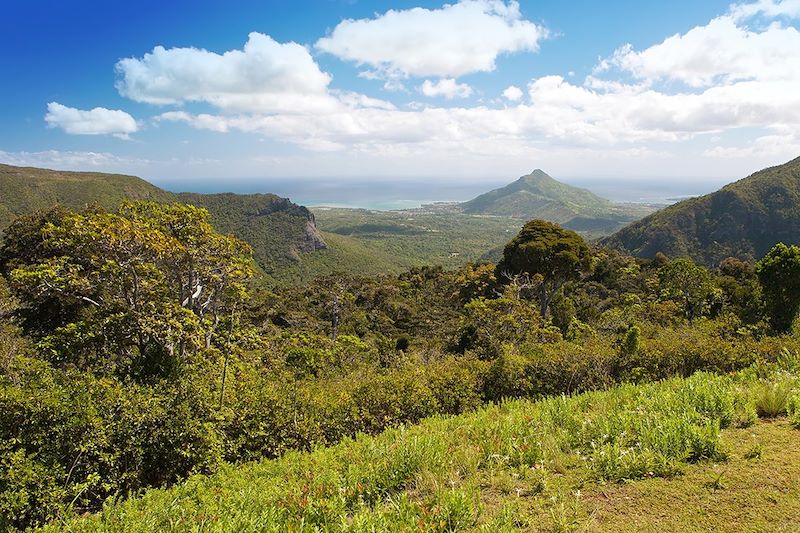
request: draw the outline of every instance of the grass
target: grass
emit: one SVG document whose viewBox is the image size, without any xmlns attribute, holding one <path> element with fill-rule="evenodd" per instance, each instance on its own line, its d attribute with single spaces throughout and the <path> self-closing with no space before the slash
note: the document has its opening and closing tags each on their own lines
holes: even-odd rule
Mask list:
<svg viewBox="0 0 800 533">
<path fill-rule="evenodd" d="M 376 437 L 361 437 L 309 453 L 292 452 L 279 459 L 226 468 L 211 477 L 194 477 L 171 489 L 148 491 L 141 497 L 108 504 L 100 515 L 73 519 L 50 528 L 72 531 L 375 531 L 416 530 L 439 531 L 474 530 L 492 531 L 585 529 L 618 530 L 636 523 L 644 530 L 663 518 L 656 509 L 668 515 L 671 505 L 657 505 L 663 489 L 664 502 L 692 496 L 705 498 L 703 505 L 694 505 L 688 498 L 676 513 L 692 518 L 715 515 L 714 495 L 727 503 L 720 516 L 731 517 L 737 512 L 732 494 L 740 494 L 753 508 L 754 525 L 772 510 L 782 513 L 781 519 L 798 518 L 797 482 L 800 464 L 798 453 L 788 442 L 799 435 L 785 421 L 740 429 L 732 428 L 741 404 L 754 396 L 761 383 L 754 378 L 721 376 L 702 373 L 688 378 L 539 401 L 513 401 L 457 417 L 433 417 L 416 426 L 391 430 Z M 739 488 L 746 478 L 744 468 L 757 484 L 774 478 L 773 488 L 763 487 L 762 501 Z M 761 460 L 743 458 L 755 440 L 762 447 Z M 629 505 L 633 497 L 657 500 L 644 505 Z M 718 464 L 726 462 L 724 473 L 714 478 Z M 748 524 L 749 513 L 730 523 Z M 618 522 L 623 516 L 633 516 L 640 522 Z M 704 524 L 686 521 L 683 526 Z"/>
<path fill-rule="evenodd" d="M 729 429 L 722 433 L 722 444 L 731 451 L 727 464 L 702 463 L 687 469 L 682 476 L 668 480 L 648 479 L 629 484 L 597 487 L 587 492 L 583 502 L 588 519 L 584 529 L 592 531 L 711 531 L 796 531 L 800 520 L 800 450 L 797 446 L 798 432 L 784 420 L 774 422 L 761 422 L 749 429 Z M 749 457 L 755 446 L 760 449 L 758 458 Z"/>
<path fill-rule="evenodd" d="M 756 411 L 759 417 L 764 418 L 774 418 L 786 415 L 793 388 L 789 384 L 785 383 L 764 383 L 757 392 L 757 396 L 755 401 Z"/>
</svg>

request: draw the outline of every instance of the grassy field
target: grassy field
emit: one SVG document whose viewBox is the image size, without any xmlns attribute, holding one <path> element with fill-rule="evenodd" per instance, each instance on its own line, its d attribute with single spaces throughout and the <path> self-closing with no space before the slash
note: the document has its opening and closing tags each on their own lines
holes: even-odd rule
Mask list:
<svg viewBox="0 0 800 533">
<path fill-rule="evenodd" d="M 795 356 L 778 365 L 759 365 L 732 376 L 699 373 L 691 377 L 644 385 L 626 385 L 606 391 L 536 401 L 512 401 L 457 417 L 435 417 L 415 426 L 390 430 L 376 437 L 363 436 L 308 453 L 292 452 L 280 459 L 227 468 L 210 477 L 197 476 L 169 490 L 150 490 L 141 497 L 107 505 L 101 514 L 52 525 L 51 530 L 84 531 L 559 531 L 581 530 L 618 531 L 792 530 L 800 521 L 800 452 L 797 447 L 800 417 L 786 418 L 798 401 L 798 362 Z"/>
</svg>

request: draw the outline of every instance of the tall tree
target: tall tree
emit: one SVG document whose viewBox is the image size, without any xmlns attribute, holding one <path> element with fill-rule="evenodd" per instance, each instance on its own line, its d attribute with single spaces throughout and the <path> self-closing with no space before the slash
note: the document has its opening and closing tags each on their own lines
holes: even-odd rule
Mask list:
<svg viewBox="0 0 800 533">
<path fill-rule="evenodd" d="M 714 291 L 714 285 L 709 272 L 704 268 L 695 264 L 691 259 L 683 258 L 671 261 L 659 269 L 659 285 L 662 299 L 678 301 L 682 306 L 686 317 L 690 322 L 701 315 L 707 310 L 710 298 Z"/>
<path fill-rule="evenodd" d="M 47 318 L 50 330 L 37 332 L 43 348 L 49 351 L 54 362 L 150 374 L 166 372 L 188 354 L 210 346 L 223 318 L 229 315 L 245 297 L 245 284 L 252 274 L 249 246 L 235 238 L 217 233 L 211 225 L 207 211 L 189 205 L 136 202 L 123 204 L 118 214 L 95 210 L 62 214 L 56 222 L 48 221 L 41 228 L 42 242 L 35 253 L 27 253 L 8 259 L 15 267 L 10 276 L 19 299 L 27 304 L 28 317 L 35 319 L 38 313 Z M 54 315 L 54 310 L 68 310 L 62 315 Z"/>
<path fill-rule="evenodd" d="M 583 238 L 573 231 L 564 229 L 556 224 L 540 220 L 532 220 L 525 224 L 519 234 L 505 246 L 502 259 L 497 268 L 497 279 L 507 282 L 517 276 L 526 276 L 538 299 L 541 314 L 543 319 L 547 317 L 550 303 L 566 282 L 580 278 L 581 274 L 590 270 L 592 263 L 592 255 Z"/>
<path fill-rule="evenodd" d="M 756 273 L 760 282 L 766 310 L 772 327 L 778 333 L 784 333 L 790 331 L 800 308 L 800 246 L 788 246 L 780 242 L 771 249 L 769 253 L 756 264 Z"/>
</svg>

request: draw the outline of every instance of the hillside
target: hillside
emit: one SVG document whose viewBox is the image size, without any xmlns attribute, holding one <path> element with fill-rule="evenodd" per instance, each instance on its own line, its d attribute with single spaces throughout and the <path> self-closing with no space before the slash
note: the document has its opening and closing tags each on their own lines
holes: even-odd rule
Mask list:
<svg viewBox="0 0 800 533">
<path fill-rule="evenodd" d="M 75 519 L 65 527 L 75 531 L 215 530 L 438 531 L 706 530 L 697 524 L 715 524 L 719 531 L 791 529 L 800 517 L 797 452 L 792 446 L 799 432 L 784 421 L 768 423 L 739 418 L 736 408 L 754 400 L 762 384 L 745 374 L 733 378 L 702 373 L 689 378 L 540 401 L 514 401 L 456 417 L 436 417 L 416 426 L 390 430 L 376 437 L 361 436 L 311 453 L 292 453 L 281 459 L 225 468 L 212 477 L 196 476 L 169 490 L 150 490 L 139 498 L 113 503 L 97 515 Z"/>
<path fill-rule="evenodd" d="M 617 205 L 585 189 L 571 186 L 556 180 L 542 170 L 538 169 L 506 186 L 493 190 L 461 204 L 464 213 L 512 217 L 527 220 L 538 218 L 561 224 L 568 228 L 587 233 L 608 234 L 628 222 L 644 215 L 642 211 L 649 212 L 643 206 Z"/>
<path fill-rule="evenodd" d="M 115 174 L 61 171 L 0 165 L 0 232 L 17 216 L 58 204 L 77 209 L 93 204 L 113 210 L 124 200 L 146 200 L 187 203 L 208 209 L 214 224 L 220 231 L 233 234 L 252 245 L 257 264 L 268 273 L 273 274 L 299 260 L 301 253 L 323 249 L 327 246 L 316 228 L 313 215 L 305 208 L 273 194 L 216 194 L 172 193 L 159 188 L 138 177 Z"/>
<path fill-rule="evenodd" d="M 680 202 L 633 223 L 600 242 L 604 245 L 627 251 L 639 257 L 652 258 L 660 251 L 671 257 L 687 256 L 705 265 L 714 266 L 724 258 L 732 256 L 751 260 L 760 258 L 777 242 L 792 244 L 800 242 L 800 157 L 785 164 L 762 170 L 710 194 Z"/>
</svg>

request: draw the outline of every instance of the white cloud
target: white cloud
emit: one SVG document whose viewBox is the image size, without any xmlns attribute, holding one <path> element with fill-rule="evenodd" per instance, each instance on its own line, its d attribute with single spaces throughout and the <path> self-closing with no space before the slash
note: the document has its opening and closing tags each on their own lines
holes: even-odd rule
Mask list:
<svg viewBox="0 0 800 533">
<path fill-rule="evenodd" d="M 615 67 L 627 72 L 649 84 L 664 80 L 682 82 L 692 87 L 698 88 L 747 80 L 800 80 L 800 33 L 796 28 L 775 23 L 760 32 L 754 31 L 738 23 L 735 17 L 727 15 L 714 19 L 704 26 L 698 26 L 683 34 L 677 34 L 668 38 L 661 43 L 636 52 L 630 44 L 618 49 L 613 56 L 600 63 L 598 71 L 603 72 Z"/>
<path fill-rule="evenodd" d="M 338 24 L 329 36 L 318 40 L 316 45 L 318 49 L 359 65 L 373 68 L 370 75 L 393 78 L 437 76 L 442 77 L 455 77 L 474 72 L 494 71 L 496 58 L 501 54 L 537 50 L 540 40 L 547 37 L 546 29 L 522 18 L 518 3 L 499 0 L 462 0 L 458 3 L 445 5 L 439 9 L 416 8 L 405 10 L 390 10 L 372 19 L 346 20 Z"/>
<path fill-rule="evenodd" d="M 17 166 L 27 166 L 62 169 L 67 170 L 84 170 L 88 167 L 100 169 L 114 169 L 138 167 L 149 165 L 151 160 L 125 157 L 105 152 L 90 152 L 50 150 L 34 152 L 23 151 L 19 152 L 0 151 L 0 162 Z"/>
<path fill-rule="evenodd" d="M 522 99 L 523 93 L 521 89 L 517 86 L 511 85 L 504 90 L 502 94 L 505 98 L 511 101 L 516 102 Z"/>
<path fill-rule="evenodd" d="M 88 110 L 84 110 L 68 107 L 56 102 L 50 102 L 47 107 L 48 111 L 45 116 L 45 120 L 49 127 L 54 128 L 58 127 L 70 134 L 89 135 L 111 134 L 123 138 L 127 138 L 129 134 L 139 131 L 136 120 L 129 114 L 120 110 L 114 110 L 98 107 Z"/>
<path fill-rule="evenodd" d="M 426 96 L 431 97 L 443 97 L 448 99 L 459 98 L 467 98 L 474 92 L 470 85 L 462 83 L 458 83 L 454 78 L 446 78 L 433 83 L 429 80 L 425 80 L 419 90 Z"/>
<path fill-rule="evenodd" d="M 731 6 L 730 13 L 737 20 L 741 20 L 758 15 L 762 15 L 770 18 L 774 18 L 779 16 L 800 17 L 800 0 L 760 0 L 747 4 L 735 4 Z"/>
<path fill-rule="evenodd" d="M 399 109 L 390 103 L 355 93 L 337 92 L 322 84 L 316 93 L 330 100 L 324 108 L 298 106 L 290 111 L 264 112 L 255 108 L 237 108 L 214 103 L 224 112 L 196 114 L 177 109 L 161 114 L 157 120 L 184 122 L 196 128 L 221 132 L 242 131 L 288 142 L 319 153 L 308 160 L 335 161 L 343 168 L 352 168 L 350 161 L 400 161 L 419 166 L 425 161 L 446 160 L 456 168 L 469 162 L 504 161 L 517 161 L 553 157 L 570 163 L 577 155 L 623 162 L 627 156 L 642 161 L 659 158 L 698 172 L 690 167 L 703 157 L 715 162 L 714 171 L 735 166 L 719 159 L 744 153 L 771 163 L 797 149 L 800 124 L 800 42 L 796 28 L 776 23 L 752 30 L 729 14 L 642 50 L 624 47 L 597 67 L 595 74 L 578 83 L 560 76 L 545 76 L 529 81 L 526 98 L 521 87 L 509 86 L 502 93 L 506 101 L 494 101 L 492 106 L 440 107 L 414 103 Z M 436 82 L 427 79 L 418 89 L 427 96 L 464 97 L 471 88 L 452 77 L 445 77 Z M 708 150 L 692 141 L 703 135 L 746 140 Z M 399 70 L 386 62 L 363 76 L 376 78 L 388 74 L 412 75 L 420 70 Z M 681 157 L 671 159 L 664 153 L 667 144 L 682 152 Z M 515 4 L 494 3 L 516 11 Z M 389 15 L 382 15 L 370 22 L 383 20 Z M 386 169 L 385 163 L 372 168 Z M 735 136 L 722 135 L 735 130 Z M 655 172 L 665 168 L 659 163 Z"/>
<path fill-rule="evenodd" d="M 704 151 L 704 155 L 715 158 L 728 159 L 755 159 L 764 160 L 780 158 L 793 158 L 800 154 L 800 133 L 784 133 L 786 134 L 767 135 L 759 137 L 743 146 L 724 146 L 720 145 Z"/>
<path fill-rule="evenodd" d="M 336 100 L 327 92 L 331 77 L 320 69 L 305 47 L 294 42 L 279 43 L 264 34 L 252 32 L 242 50 L 233 50 L 220 54 L 197 48 L 166 48 L 158 46 L 141 58 L 126 58 L 117 62 L 116 69 L 120 77 L 116 86 L 121 94 L 136 101 L 154 104 L 182 104 L 186 102 L 207 102 L 223 110 L 254 112 L 316 112 L 330 110 L 338 105 Z"/>
</svg>

